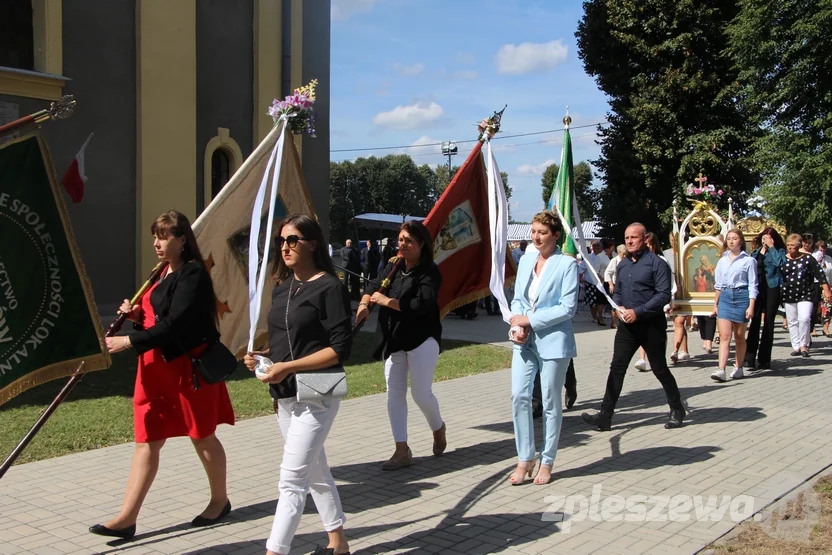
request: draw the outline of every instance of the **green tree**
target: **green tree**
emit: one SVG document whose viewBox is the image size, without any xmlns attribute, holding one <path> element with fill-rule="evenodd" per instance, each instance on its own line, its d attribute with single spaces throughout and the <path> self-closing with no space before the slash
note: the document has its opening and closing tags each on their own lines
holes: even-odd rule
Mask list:
<svg viewBox="0 0 832 555">
<path fill-rule="evenodd" d="M 355 235 L 355 227 L 348 222 L 354 215 L 369 212 L 425 216 L 438 198 L 436 175 L 428 166 L 418 167 L 408 155 L 389 155 L 382 158 L 372 157 L 343 162 L 331 163 L 330 176 L 330 236 L 334 242 L 341 243 L 348 237 Z"/>
<path fill-rule="evenodd" d="M 594 219 L 598 208 L 600 192 L 592 187 L 593 177 L 591 167 L 587 162 L 581 162 L 573 166 L 573 175 L 575 191 L 580 216 L 582 221 L 590 221 Z M 542 196 L 544 208 L 548 206 L 552 191 L 559 169 L 558 164 L 553 163 L 544 170 L 541 180 Z"/>
<path fill-rule="evenodd" d="M 592 75 L 609 99 L 608 125 L 600 129 L 601 157 L 594 164 L 604 178 L 599 214 L 608 234 L 619 236 L 627 223 L 636 220 L 643 222 L 649 229 L 666 232 L 670 223 L 667 216 L 673 201 L 700 170 L 724 190 L 739 203 L 759 184 L 759 175 L 751 167 L 750 158 L 754 139 L 760 134 L 759 128 L 740 105 L 737 71 L 730 56 L 726 54 L 727 41 L 726 26 L 739 13 L 738 0 L 711 1 L 707 0 L 641 0 L 637 1 L 587 0 L 584 4 L 584 14 L 576 34 L 580 57 L 588 74 Z"/>
<path fill-rule="evenodd" d="M 832 2 L 812 0 L 788 0 L 781 2 L 770 2 L 766 0 L 740 0 L 740 12 L 728 29 L 730 49 L 739 71 L 739 77 L 744 86 L 740 97 L 745 106 L 762 122 L 768 133 L 757 140 L 756 166 L 762 173 L 764 186 L 762 192 L 767 202 L 766 211 L 791 231 L 812 230 L 825 236 L 832 235 L 832 137 L 832 55 Z"/>
</svg>

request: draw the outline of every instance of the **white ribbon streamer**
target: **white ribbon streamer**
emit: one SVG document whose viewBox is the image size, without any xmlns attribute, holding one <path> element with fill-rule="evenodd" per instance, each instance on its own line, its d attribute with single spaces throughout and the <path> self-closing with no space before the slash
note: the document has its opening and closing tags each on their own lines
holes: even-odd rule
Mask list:
<svg viewBox="0 0 832 555">
<path fill-rule="evenodd" d="M 580 244 L 578 245 L 578 257 L 585 261 L 585 265 L 593 278 L 593 284 L 604 296 L 615 311 L 621 309 L 612 299 L 603 288 L 603 282 L 599 277 L 592 265 L 588 263 L 583 255 L 583 249 L 585 244 L 582 229 L 579 225 L 574 233 L 579 236 Z M 562 223 L 565 233 L 575 238 L 572 228 L 571 228 L 556 203 L 553 208 Z M 573 200 L 573 213 L 577 214 L 577 203 Z M 580 217 L 575 218 L 579 220 Z"/>
<path fill-rule="evenodd" d="M 505 271 L 508 225 L 508 205 L 504 186 L 498 166 L 491 146 L 489 133 L 484 133 L 487 150 L 487 158 L 486 162 L 487 170 L 489 222 L 489 230 L 492 249 L 491 254 L 491 274 L 489 282 L 489 287 L 499 306 L 504 321 L 508 323 L 511 317 L 509 305 L 505 295 Z"/>
<path fill-rule="evenodd" d="M 248 259 L 249 311 L 250 319 L 250 329 L 248 351 L 254 351 L 254 343 L 261 312 L 263 292 L 268 271 L 268 263 L 273 230 L 274 216 L 286 134 L 288 129 L 288 120 L 284 114 L 276 123 L 284 126 L 272 152 L 258 190 L 252 212 L 250 231 Z M 265 243 L 261 262 L 260 263 L 259 243 L 260 231 L 264 200 L 270 180 L 271 175 L 271 185 Z M 258 261 L 260 265 L 258 274 Z"/>
</svg>

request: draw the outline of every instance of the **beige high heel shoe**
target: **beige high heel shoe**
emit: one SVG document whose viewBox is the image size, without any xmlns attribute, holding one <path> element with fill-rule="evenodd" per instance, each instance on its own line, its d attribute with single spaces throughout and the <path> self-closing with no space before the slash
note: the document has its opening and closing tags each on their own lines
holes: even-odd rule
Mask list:
<svg viewBox="0 0 832 555">
<path fill-rule="evenodd" d="M 527 479 L 533 478 L 532 477 L 536 466 L 537 460 L 524 463 L 518 463 L 517 467 L 513 473 L 509 477 L 509 481 L 512 486 L 520 485 L 526 483 Z M 516 478 L 517 470 L 523 468 L 522 478 Z M 522 468 L 521 466 L 521 465 L 528 465 Z"/>
<path fill-rule="evenodd" d="M 550 483 L 552 479 L 552 465 L 548 465 L 540 464 L 537 475 L 535 477 L 533 483 L 536 485 L 545 485 Z M 545 478 L 541 476 L 541 472 L 545 470 L 549 474 Z"/>
</svg>

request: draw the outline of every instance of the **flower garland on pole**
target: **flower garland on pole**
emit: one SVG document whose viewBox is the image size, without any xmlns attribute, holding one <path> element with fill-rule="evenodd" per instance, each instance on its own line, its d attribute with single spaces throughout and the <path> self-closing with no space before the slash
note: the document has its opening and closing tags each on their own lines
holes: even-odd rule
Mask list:
<svg viewBox="0 0 832 555">
<path fill-rule="evenodd" d="M 685 192 L 689 200 L 694 203 L 694 210 L 711 210 L 711 203 L 715 201 L 724 195 L 723 189 L 717 189 L 713 184 L 704 184 L 708 179 L 700 174 L 700 177 L 695 180 L 700 182 L 696 185 L 692 183 L 686 186 Z"/>
<path fill-rule="evenodd" d="M 318 83 L 317 79 L 312 79 L 308 85 L 295 89 L 293 95 L 286 96 L 284 100 L 275 99 L 268 109 L 268 113 L 273 119 L 276 124 L 282 116 L 286 116 L 289 128 L 296 134 L 308 133 L 312 139 L 316 137 L 315 130 L 316 112 L 312 109 L 316 99 L 315 88 Z"/>
</svg>

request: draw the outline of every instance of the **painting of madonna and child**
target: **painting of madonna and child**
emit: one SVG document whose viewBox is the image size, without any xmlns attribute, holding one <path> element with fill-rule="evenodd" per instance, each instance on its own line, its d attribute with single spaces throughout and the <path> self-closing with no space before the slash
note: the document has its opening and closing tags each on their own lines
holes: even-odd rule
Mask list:
<svg viewBox="0 0 832 555">
<path fill-rule="evenodd" d="M 693 296 L 707 296 L 714 293 L 715 271 L 720 256 L 720 247 L 716 241 L 704 239 L 690 244 L 686 250 L 685 261 L 686 289 Z"/>
</svg>

